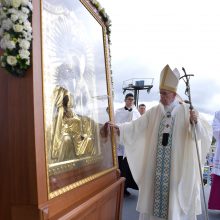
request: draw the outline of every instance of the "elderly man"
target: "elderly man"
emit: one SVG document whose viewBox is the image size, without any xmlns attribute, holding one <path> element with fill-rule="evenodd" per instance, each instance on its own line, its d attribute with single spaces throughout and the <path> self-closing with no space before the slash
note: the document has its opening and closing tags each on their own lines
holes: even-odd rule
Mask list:
<svg viewBox="0 0 220 220">
<path fill-rule="evenodd" d="M 139 193 L 137 209 L 140 213 L 139 220 L 195 220 L 197 215 L 201 213 L 200 194 L 200 182 L 195 143 L 191 124 L 195 123 L 200 151 L 203 162 L 210 146 L 212 135 L 211 126 L 194 111 L 189 111 L 189 105 L 176 100 L 176 93 L 179 80 L 179 73 L 176 68 L 173 72 L 167 64 L 161 72 L 160 81 L 160 103 L 150 109 L 141 117 L 134 121 L 117 126 L 109 124 L 117 129 L 120 136 L 120 142 L 125 145 L 125 150 L 133 176 L 139 188 Z"/>
</svg>

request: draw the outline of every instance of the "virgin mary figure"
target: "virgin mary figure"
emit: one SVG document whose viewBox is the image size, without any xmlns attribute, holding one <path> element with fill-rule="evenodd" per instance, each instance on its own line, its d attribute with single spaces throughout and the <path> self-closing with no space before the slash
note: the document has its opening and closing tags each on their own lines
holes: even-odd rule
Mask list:
<svg viewBox="0 0 220 220">
<path fill-rule="evenodd" d="M 55 114 L 53 122 L 51 142 L 51 159 L 54 161 L 59 162 L 68 160 L 77 159 L 85 156 L 89 156 L 95 154 L 94 142 L 92 137 L 95 126 L 93 121 L 87 117 L 79 117 L 76 113 L 72 111 L 73 105 L 73 97 L 70 92 L 66 89 L 60 86 L 56 86 L 54 90 L 54 102 Z"/>
</svg>

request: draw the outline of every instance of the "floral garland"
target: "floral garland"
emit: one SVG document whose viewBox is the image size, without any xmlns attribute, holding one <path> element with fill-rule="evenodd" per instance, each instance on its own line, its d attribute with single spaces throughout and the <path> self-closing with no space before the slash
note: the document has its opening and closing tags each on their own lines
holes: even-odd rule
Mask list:
<svg viewBox="0 0 220 220">
<path fill-rule="evenodd" d="M 110 46 L 111 44 L 110 36 L 111 32 L 111 28 L 110 30 L 111 25 L 111 21 L 108 15 L 105 11 L 105 10 L 100 4 L 97 0 L 89 0 L 96 10 L 97 10 L 105 25 L 107 30 L 108 42 Z M 108 48 L 109 52 L 109 56 L 110 74 L 112 75 L 111 57 L 111 52 L 110 47 Z M 113 83 L 112 81 L 112 85 L 113 87 Z M 114 92 L 113 95 L 114 97 Z M 112 91 L 113 93 L 113 90 Z"/>
<path fill-rule="evenodd" d="M 5 68 L 13 75 L 21 77 L 25 74 L 26 70 L 30 67 L 30 56 L 32 37 L 31 17 L 32 13 L 32 4 L 31 0 L 0 0 L 0 46 L 4 51 L 3 55 L 0 58 L 1 66 Z"/>
</svg>

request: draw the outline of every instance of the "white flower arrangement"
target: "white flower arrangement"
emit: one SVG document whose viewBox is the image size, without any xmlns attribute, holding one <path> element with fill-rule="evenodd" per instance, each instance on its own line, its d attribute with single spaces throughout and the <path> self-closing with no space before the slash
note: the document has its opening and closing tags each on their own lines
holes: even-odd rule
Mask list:
<svg viewBox="0 0 220 220">
<path fill-rule="evenodd" d="M 97 0 L 90 0 L 91 4 L 95 7 L 102 19 L 105 24 L 107 31 L 109 45 L 111 43 L 110 40 L 110 35 L 111 31 L 110 27 L 111 25 L 111 21 L 108 15 L 105 11 L 105 10 L 100 4 Z"/>
<path fill-rule="evenodd" d="M 0 62 L 2 67 L 6 68 L 11 74 L 18 76 L 23 76 L 30 65 L 30 57 L 32 37 L 31 17 L 32 13 L 32 4 L 31 0 L 0 0 L 0 46 L 4 51 L 3 55 L 0 58 Z"/>
</svg>

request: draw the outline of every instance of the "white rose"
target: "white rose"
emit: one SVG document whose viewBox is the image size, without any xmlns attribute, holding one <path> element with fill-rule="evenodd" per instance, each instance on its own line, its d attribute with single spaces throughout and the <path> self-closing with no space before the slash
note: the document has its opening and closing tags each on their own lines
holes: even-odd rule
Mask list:
<svg viewBox="0 0 220 220">
<path fill-rule="evenodd" d="M 17 14 L 15 15 L 19 14 L 19 11 L 18 10 L 14 8 L 10 8 L 9 10 L 8 8 L 8 12 L 11 14 Z"/>
<path fill-rule="evenodd" d="M 31 41 L 32 38 L 32 34 L 29 32 L 27 32 L 23 30 L 22 35 L 23 33 L 23 37 L 26 39 L 24 40 Z"/>
<path fill-rule="evenodd" d="M 21 0 L 12 0 L 12 5 L 14 8 L 18 8 L 21 4 Z"/>
<path fill-rule="evenodd" d="M 24 29 L 22 32 L 23 37 L 26 38 L 27 34 L 27 33 Z"/>
<path fill-rule="evenodd" d="M 19 14 L 19 23 L 23 23 L 27 21 L 28 19 L 28 15 L 23 13 L 23 12 Z"/>
<path fill-rule="evenodd" d="M 10 40 L 10 38 L 11 38 L 9 33 L 5 33 L 3 38 L 7 39 L 5 40 Z"/>
<path fill-rule="evenodd" d="M 23 13 L 28 14 L 30 10 L 27 8 L 26 7 L 22 7 L 21 9 Z"/>
<path fill-rule="evenodd" d="M 8 30 L 11 29 L 11 28 L 13 24 L 12 22 L 9 18 L 2 21 L 2 27 L 4 30 Z"/>
<path fill-rule="evenodd" d="M 15 42 L 13 41 L 7 41 L 6 47 L 11 50 L 15 48 L 16 46 Z"/>
<path fill-rule="evenodd" d="M 19 54 L 22 59 L 29 59 L 30 53 L 28 50 L 22 49 L 20 51 L 19 49 Z"/>
<path fill-rule="evenodd" d="M 32 31 L 31 23 L 28 21 L 27 20 L 24 24 L 24 29 L 28 31 L 27 32 L 31 33 Z"/>
<path fill-rule="evenodd" d="M 8 33 L 6 33 L 5 32 L 4 37 L 6 40 L 10 40 L 10 34 Z"/>
<path fill-rule="evenodd" d="M 23 40 L 20 40 L 19 44 L 22 49 L 26 49 L 26 50 L 30 48 L 30 42 L 26 40 L 22 39 Z"/>
<path fill-rule="evenodd" d="M 18 16 L 16 14 L 12 14 L 11 16 L 11 20 L 14 22 L 18 20 Z"/>
<path fill-rule="evenodd" d="M 13 25 L 13 28 L 15 32 L 22 32 L 23 28 L 23 25 L 18 24 L 14 24 L 16 25 Z"/>
<path fill-rule="evenodd" d="M 17 60 L 15 56 L 7 56 L 7 63 L 12 66 L 15 66 L 17 64 Z"/>
<path fill-rule="evenodd" d="M 10 35 L 9 34 L 5 34 L 1 40 L 0 42 L 0 46 L 3 50 L 7 49 L 8 41 L 10 41 Z"/>
</svg>

